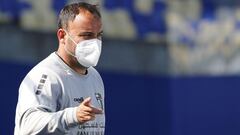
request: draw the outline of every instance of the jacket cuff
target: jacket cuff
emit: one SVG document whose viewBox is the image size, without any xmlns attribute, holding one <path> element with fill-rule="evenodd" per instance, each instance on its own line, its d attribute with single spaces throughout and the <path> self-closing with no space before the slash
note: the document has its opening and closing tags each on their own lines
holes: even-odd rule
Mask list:
<svg viewBox="0 0 240 135">
<path fill-rule="evenodd" d="M 75 108 L 67 108 L 66 111 L 66 123 L 68 127 L 72 127 L 78 125 L 78 122 L 76 114 L 77 112 L 77 107 L 73 107 Z"/>
</svg>

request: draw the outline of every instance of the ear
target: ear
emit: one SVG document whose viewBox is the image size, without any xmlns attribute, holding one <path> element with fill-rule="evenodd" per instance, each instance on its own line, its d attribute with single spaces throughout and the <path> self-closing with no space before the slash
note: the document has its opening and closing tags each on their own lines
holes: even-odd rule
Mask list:
<svg viewBox="0 0 240 135">
<path fill-rule="evenodd" d="M 65 36 L 66 34 L 64 30 L 60 28 L 59 30 L 58 28 L 57 34 L 58 40 L 60 44 L 65 44 Z"/>
</svg>

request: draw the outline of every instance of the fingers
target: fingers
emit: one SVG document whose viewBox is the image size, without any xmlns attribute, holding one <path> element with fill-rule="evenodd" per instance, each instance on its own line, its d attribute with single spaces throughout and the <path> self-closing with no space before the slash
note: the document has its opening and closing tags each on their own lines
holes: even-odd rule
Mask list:
<svg viewBox="0 0 240 135">
<path fill-rule="evenodd" d="M 83 109 L 86 111 L 87 111 L 91 113 L 97 114 L 101 114 L 104 112 L 100 109 L 96 108 L 92 106 L 91 105 L 91 97 L 86 98 L 82 103 L 83 105 Z"/>
<path fill-rule="evenodd" d="M 101 109 L 92 107 L 92 112 L 95 114 L 103 114 L 103 110 Z"/>
<path fill-rule="evenodd" d="M 80 116 L 81 121 L 79 122 L 83 123 L 88 121 L 96 119 L 95 118 L 95 114 L 93 114 L 88 112 L 84 112 L 80 115 L 81 117 Z"/>
<path fill-rule="evenodd" d="M 77 118 L 80 123 L 83 123 L 88 121 L 93 120 L 95 119 L 95 115 L 97 114 L 101 114 L 104 112 L 100 109 L 96 108 L 91 105 L 91 98 L 89 97 L 87 98 L 78 106 L 77 113 Z"/>
<path fill-rule="evenodd" d="M 89 97 L 85 99 L 84 100 L 82 103 L 84 105 L 89 106 L 91 101 L 91 97 Z"/>
<path fill-rule="evenodd" d="M 91 106 L 83 106 L 83 110 L 90 113 L 95 114 L 101 114 L 104 112 L 102 110 Z"/>
</svg>

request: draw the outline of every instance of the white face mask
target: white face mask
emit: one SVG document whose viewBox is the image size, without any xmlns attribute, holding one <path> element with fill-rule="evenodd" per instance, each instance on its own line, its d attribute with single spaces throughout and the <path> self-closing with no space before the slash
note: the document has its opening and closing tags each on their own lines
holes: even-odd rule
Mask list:
<svg viewBox="0 0 240 135">
<path fill-rule="evenodd" d="M 81 42 L 77 43 L 69 36 L 72 41 L 73 41 L 76 46 L 75 51 L 75 55 L 69 51 L 66 47 L 66 44 L 64 48 L 66 52 L 75 57 L 76 57 L 77 61 L 83 66 L 88 68 L 88 67 L 92 66 L 96 66 L 97 64 L 101 53 L 102 41 L 98 39 L 94 39 L 79 41 Z"/>
</svg>

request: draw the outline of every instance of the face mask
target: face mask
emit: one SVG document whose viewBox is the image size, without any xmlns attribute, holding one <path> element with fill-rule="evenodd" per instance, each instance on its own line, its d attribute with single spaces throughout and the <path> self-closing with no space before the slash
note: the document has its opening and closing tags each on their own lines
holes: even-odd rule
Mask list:
<svg viewBox="0 0 240 135">
<path fill-rule="evenodd" d="M 77 43 L 69 36 L 72 41 L 73 41 L 76 46 L 75 53 L 75 55 L 73 54 L 69 51 L 68 50 L 65 44 L 65 51 L 69 53 L 71 55 L 75 57 L 76 57 L 77 61 L 83 66 L 88 68 L 88 67 L 92 66 L 96 66 L 97 64 L 101 53 L 102 41 L 98 39 L 93 39 L 81 41 L 78 43 Z"/>
</svg>

